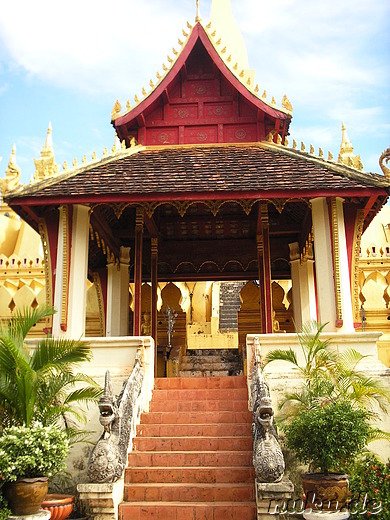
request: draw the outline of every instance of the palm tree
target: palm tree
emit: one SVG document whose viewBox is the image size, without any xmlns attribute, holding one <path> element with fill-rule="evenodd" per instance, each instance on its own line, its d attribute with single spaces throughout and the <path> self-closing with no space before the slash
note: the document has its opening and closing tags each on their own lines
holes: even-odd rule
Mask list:
<svg viewBox="0 0 390 520">
<path fill-rule="evenodd" d="M 387 413 L 390 402 L 390 393 L 380 380 L 370 377 L 358 370 L 358 364 L 366 357 L 352 348 L 342 353 L 332 350 L 329 339 L 323 340 L 321 336 L 326 324 L 321 325 L 314 321 L 308 321 L 297 334 L 304 362 L 300 364 L 294 350 L 290 348 L 286 350 L 278 349 L 271 351 L 264 360 L 265 365 L 274 361 L 286 361 L 293 365 L 301 376 L 303 385 L 300 390 L 294 392 L 286 393 L 280 407 L 285 412 L 281 419 L 285 420 L 295 416 L 300 412 L 317 405 L 322 405 L 326 402 L 343 399 L 347 400 L 356 408 L 362 408 L 374 415 L 373 410 L 377 407 Z"/>
<path fill-rule="evenodd" d="M 101 389 L 92 378 L 74 371 L 79 364 L 91 359 L 92 353 L 88 345 L 81 340 L 57 339 L 48 336 L 39 342 L 36 349 L 29 349 L 26 345 L 25 340 L 28 333 L 39 321 L 53 315 L 55 311 L 51 306 L 42 306 L 35 309 L 27 308 L 16 312 L 9 322 L 0 324 L 0 416 L 2 426 L 15 425 L 31 426 L 34 421 L 38 421 L 45 425 L 58 424 L 65 428 L 72 440 L 80 440 L 82 433 L 77 427 L 77 423 L 86 419 L 85 411 L 79 406 L 97 401 L 101 394 Z"/>
</svg>

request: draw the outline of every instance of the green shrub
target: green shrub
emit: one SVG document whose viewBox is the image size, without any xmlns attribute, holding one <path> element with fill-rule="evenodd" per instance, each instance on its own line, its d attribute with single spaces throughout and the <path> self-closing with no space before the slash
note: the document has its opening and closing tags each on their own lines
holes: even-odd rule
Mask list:
<svg viewBox="0 0 390 520">
<path fill-rule="evenodd" d="M 66 466 L 64 462 L 68 453 L 69 443 L 65 432 L 54 426 L 44 427 L 38 424 L 34 424 L 30 427 L 11 427 L 3 430 L 3 434 L 0 438 L 0 475 L 3 482 L 10 482 L 25 477 L 30 478 L 42 476 L 49 477 L 63 470 Z"/>
<path fill-rule="evenodd" d="M 363 520 L 375 518 L 379 520 L 390 520 L 390 459 L 387 463 L 383 463 L 375 456 L 371 454 L 358 461 L 349 468 L 350 476 L 350 485 L 351 495 L 355 501 L 358 500 L 359 504 L 363 504 L 366 496 L 366 506 L 363 510 L 359 512 L 359 518 Z M 380 504 L 381 512 L 378 514 Z M 354 505 L 352 502 L 351 506 L 353 509 Z"/>
<path fill-rule="evenodd" d="M 312 470 L 319 470 L 323 473 L 327 474 L 332 471 L 339 472 L 345 471 L 347 467 L 364 448 L 373 430 L 368 423 L 369 415 L 367 411 L 353 408 L 349 401 L 336 401 L 314 407 L 300 413 L 294 417 L 289 425 L 284 426 L 288 448 L 294 451 L 300 461 L 310 465 Z"/>
<path fill-rule="evenodd" d="M 7 520 L 11 513 L 10 509 L 7 506 L 7 502 L 5 498 L 3 496 L 0 488 L 0 520 Z"/>
</svg>

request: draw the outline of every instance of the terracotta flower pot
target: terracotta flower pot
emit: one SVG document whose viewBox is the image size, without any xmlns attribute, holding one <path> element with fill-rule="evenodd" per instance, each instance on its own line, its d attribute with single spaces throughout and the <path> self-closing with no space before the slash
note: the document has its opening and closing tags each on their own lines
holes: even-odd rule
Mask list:
<svg viewBox="0 0 390 520">
<path fill-rule="evenodd" d="M 314 510 L 332 511 L 342 508 L 348 498 L 349 490 L 349 476 L 346 474 L 329 474 L 327 475 L 319 473 L 306 473 L 301 476 L 302 483 L 304 494 L 304 498 L 306 502 L 306 507 L 310 507 Z"/>
<path fill-rule="evenodd" d="M 27 515 L 34 514 L 38 512 L 47 493 L 48 485 L 48 477 L 38 477 L 36 478 L 30 478 L 20 479 L 14 482 L 7 482 L 3 487 L 3 492 L 5 497 L 8 502 L 9 507 L 14 515 Z"/>
<path fill-rule="evenodd" d="M 42 509 L 47 510 L 51 512 L 51 520 L 64 520 L 70 515 L 73 510 L 74 500 L 74 495 L 58 494 L 47 494 L 41 506 Z"/>
</svg>

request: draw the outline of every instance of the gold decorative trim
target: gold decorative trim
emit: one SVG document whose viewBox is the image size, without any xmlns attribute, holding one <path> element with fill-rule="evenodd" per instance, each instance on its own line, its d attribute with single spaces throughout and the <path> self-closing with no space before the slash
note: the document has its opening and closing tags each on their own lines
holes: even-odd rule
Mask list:
<svg viewBox="0 0 390 520">
<path fill-rule="evenodd" d="M 342 314 L 341 297 L 341 286 L 340 273 L 339 252 L 340 250 L 339 245 L 339 241 L 337 211 L 337 200 L 333 197 L 331 200 L 331 209 L 332 229 L 333 251 L 334 275 L 336 298 L 336 319 L 339 323 L 343 318 Z"/>
<path fill-rule="evenodd" d="M 100 333 L 101 337 L 105 337 L 106 334 L 105 329 L 105 313 L 103 293 L 101 283 L 100 277 L 98 273 L 94 272 L 92 276 L 93 276 L 93 283 L 95 286 L 97 297 L 98 303 L 99 317 Z"/>
<path fill-rule="evenodd" d="M 355 324 L 361 321 L 360 315 L 359 294 L 360 290 L 359 285 L 359 262 L 361 243 L 361 239 L 363 231 L 364 219 L 364 210 L 361 209 L 357 211 L 355 222 L 353 241 L 353 246 L 351 265 L 351 284 L 352 306 L 354 320 Z"/>
<path fill-rule="evenodd" d="M 45 220 L 42 218 L 39 220 L 38 227 L 42 245 L 44 258 L 45 280 L 46 305 L 53 305 L 52 277 L 52 271 L 48 232 Z M 46 318 L 46 327 L 51 329 L 52 325 L 52 316 Z"/>
<path fill-rule="evenodd" d="M 68 298 L 69 276 L 69 239 L 70 235 L 69 230 L 69 209 L 67 205 L 61 206 L 62 230 L 63 251 L 62 274 L 62 288 L 61 311 L 61 328 L 65 328 L 62 330 L 66 330 L 67 323 L 68 305 Z"/>
</svg>

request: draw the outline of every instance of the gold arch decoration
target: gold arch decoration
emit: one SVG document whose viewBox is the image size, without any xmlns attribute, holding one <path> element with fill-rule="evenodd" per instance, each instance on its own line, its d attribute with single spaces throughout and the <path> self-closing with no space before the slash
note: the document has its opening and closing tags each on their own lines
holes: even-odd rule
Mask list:
<svg viewBox="0 0 390 520">
<path fill-rule="evenodd" d="M 52 270 L 50 250 L 49 243 L 49 237 L 47 228 L 46 223 L 44 219 L 39 219 L 38 229 L 40 234 L 43 251 L 44 259 L 45 281 L 45 287 L 46 305 L 52 305 L 53 301 L 52 278 Z M 52 316 L 46 318 L 46 327 L 51 329 L 52 325 Z"/>
<path fill-rule="evenodd" d="M 351 266 L 351 286 L 352 302 L 354 322 L 357 323 L 360 321 L 360 298 L 359 275 L 359 258 L 361 246 L 361 239 L 363 231 L 364 219 L 364 210 L 358 210 L 355 221 L 353 241 L 353 246 Z"/>
</svg>

